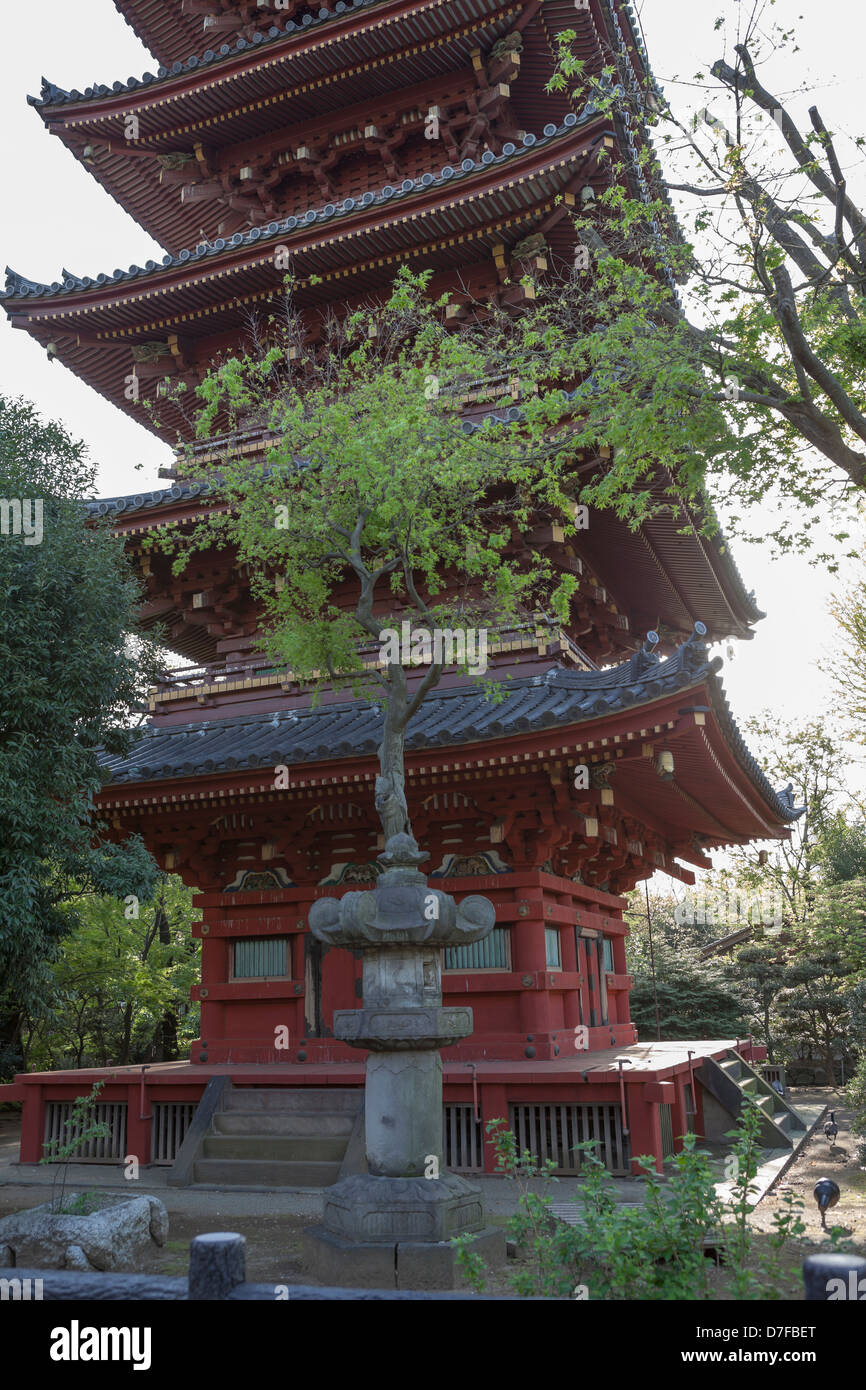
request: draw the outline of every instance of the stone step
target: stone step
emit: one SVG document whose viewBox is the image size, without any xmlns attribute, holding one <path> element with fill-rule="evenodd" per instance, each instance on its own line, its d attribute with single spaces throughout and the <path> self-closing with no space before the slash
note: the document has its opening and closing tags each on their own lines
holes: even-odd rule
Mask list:
<svg viewBox="0 0 866 1390">
<path fill-rule="evenodd" d="M 249 1112 L 254 1111 L 357 1114 L 363 1102 L 364 1088 L 352 1088 L 272 1087 L 268 1086 L 239 1088 L 234 1086 L 228 1091 L 223 1112 L 238 1110 Z"/>
<path fill-rule="evenodd" d="M 789 1111 L 785 1110 L 775 1112 L 772 1117 L 777 1126 L 787 1133 L 791 1133 L 791 1131 L 801 1127 L 797 1125 L 795 1118 Z"/>
<path fill-rule="evenodd" d="M 346 1149 L 346 1137 L 295 1136 L 251 1134 L 241 1135 L 215 1134 L 204 1137 L 203 1156 L 208 1159 L 247 1160 L 272 1160 L 282 1162 L 332 1162 L 341 1163 Z"/>
<path fill-rule="evenodd" d="M 204 1158 L 196 1160 L 194 1167 L 194 1183 L 222 1186 L 244 1186 L 265 1188 L 311 1186 L 330 1186 L 338 1181 L 340 1169 L 339 1162 L 306 1162 L 265 1160 Z"/>
<path fill-rule="evenodd" d="M 213 1119 L 213 1127 L 216 1133 L 238 1135 L 282 1135 L 301 1138 L 308 1136 L 322 1137 L 343 1136 L 346 1141 L 352 1131 L 356 1117 L 350 1113 L 331 1114 L 323 1112 L 308 1113 L 293 1111 L 248 1111 L 233 1109 L 217 1113 Z"/>
</svg>

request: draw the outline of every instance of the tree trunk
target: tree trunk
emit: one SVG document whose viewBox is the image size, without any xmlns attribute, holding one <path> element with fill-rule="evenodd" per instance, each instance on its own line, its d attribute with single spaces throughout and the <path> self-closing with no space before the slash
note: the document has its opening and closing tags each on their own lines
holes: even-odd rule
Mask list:
<svg viewBox="0 0 866 1390">
<path fill-rule="evenodd" d="M 123 1039 L 121 1055 L 118 1065 L 128 1065 L 130 1056 L 132 1018 L 132 1005 L 130 1001 L 126 1006 L 124 1012 Z"/>
<path fill-rule="evenodd" d="M 405 767 L 404 752 L 407 703 L 404 672 L 399 667 L 400 677 L 393 681 L 388 697 L 382 743 L 378 751 L 381 772 L 376 780 L 375 805 L 380 818 L 386 843 L 397 834 L 412 835 L 405 792 Z"/>
<path fill-rule="evenodd" d="M 835 1063 L 832 1050 L 825 1053 L 825 1075 L 826 1081 L 829 1086 L 835 1086 Z"/>
<path fill-rule="evenodd" d="M 8 1012 L 4 1011 L 0 1012 L 0 1055 L 6 1055 L 9 1060 L 8 1072 L 10 1079 L 17 1068 L 15 1064 L 16 1058 L 21 1056 L 21 1032 L 23 1020 L 23 1012 L 13 1007 Z"/>
</svg>

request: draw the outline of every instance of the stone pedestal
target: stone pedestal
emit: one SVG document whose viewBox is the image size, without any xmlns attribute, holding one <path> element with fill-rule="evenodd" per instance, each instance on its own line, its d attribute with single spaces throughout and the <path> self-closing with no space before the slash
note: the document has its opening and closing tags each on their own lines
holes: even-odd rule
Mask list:
<svg viewBox="0 0 866 1390">
<path fill-rule="evenodd" d="M 373 1287 L 452 1288 L 461 1284 L 450 1239 L 470 1233 L 487 1259 L 504 1259 L 504 1235 L 485 1230 L 480 1191 L 465 1179 L 444 1171 L 442 1148 L 442 1068 L 438 1049 L 470 1035 L 473 1024 L 471 1008 L 443 1008 L 441 989 L 442 946 L 468 943 L 488 936 L 496 920 L 492 902 L 473 896 L 460 903 L 429 884 L 417 867 L 423 858 L 410 836 L 397 835 L 380 858 L 386 867 L 374 890 L 316 902 L 309 914 L 311 932 L 326 943 L 364 952 L 362 1009 L 335 1012 L 334 1036 L 368 1051 L 365 1097 L 367 1173 L 348 1177 L 326 1191 L 322 1226 L 306 1232 L 304 1242 L 308 1263 L 322 1282 Z"/>
</svg>

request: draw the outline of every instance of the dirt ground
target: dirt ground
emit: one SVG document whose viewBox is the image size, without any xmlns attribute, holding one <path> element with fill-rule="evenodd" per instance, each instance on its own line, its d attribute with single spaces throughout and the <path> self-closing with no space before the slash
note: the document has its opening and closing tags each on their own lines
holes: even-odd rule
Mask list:
<svg viewBox="0 0 866 1390">
<path fill-rule="evenodd" d="M 841 1189 L 840 1203 L 827 1214 L 827 1227 L 840 1226 L 860 1254 L 866 1254 L 866 1167 L 857 1162 L 857 1142 L 850 1130 L 851 1113 L 844 1107 L 841 1090 L 825 1087 L 817 1090 L 793 1089 L 790 1097 L 796 1107 L 798 1096 L 821 1099 L 834 1112 L 839 1131 L 832 1145 L 823 1132 L 824 1117 L 791 1166 L 753 1212 L 750 1223 L 759 1230 L 771 1230 L 773 1212 L 779 1209 L 781 1198 L 789 1191 L 804 1201 L 803 1218 L 807 1227 L 807 1241 L 816 1250 L 829 1242 L 829 1235 L 821 1230 L 820 1216 L 812 1194 L 813 1188 L 820 1178 L 827 1177 L 834 1180 Z"/>
</svg>

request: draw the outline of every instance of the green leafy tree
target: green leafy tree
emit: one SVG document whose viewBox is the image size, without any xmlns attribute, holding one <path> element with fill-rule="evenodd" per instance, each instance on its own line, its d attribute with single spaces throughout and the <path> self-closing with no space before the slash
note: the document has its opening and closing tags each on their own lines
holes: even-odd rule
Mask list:
<svg viewBox="0 0 866 1390">
<path fill-rule="evenodd" d="M 804 814 L 790 826 L 790 839 L 770 842 L 763 854 L 760 846 L 734 847 L 728 851 L 730 865 L 726 875 L 733 884 L 747 893 L 771 893 L 779 899 L 786 928 L 806 921 L 824 880 L 828 838 L 838 835 L 840 806 L 849 807 L 852 800 L 845 777 L 850 760 L 833 728 L 822 718 L 801 724 L 781 721 L 767 710 L 760 718 L 749 718 L 744 725 L 749 740 L 760 750 L 760 762 L 773 786 L 789 786 L 794 805 L 805 808 Z"/>
<path fill-rule="evenodd" d="M 23 1036 L 25 1064 L 50 1068 L 119 1065 L 143 1061 L 176 1060 L 184 1043 L 195 1036 L 197 1013 L 189 1004 L 190 986 L 198 981 L 199 948 L 190 931 L 197 917 L 192 894 L 175 876 L 162 876 L 153 903 L 146 905 L 88 896 L 77 905 L 77 930 L 64 939 L 57 959 L 50 967 L 53 989 L 50 1012 L 27 1018 Z"/>
<path fill-rule="evenodd" d="M 657 893 L 649 895 L 649 919 L 647 913 L 647 896 L 641 887 L 629 894 L 629 906 L 625 915 L 629 928 L 629 935 L 626 940 L 628 970 L 648 974 L 651 968 L 650 935 L 654 946 L 666 947 L 673 955 L 683 950 L 700 950 L 719 936 L 722 929 L 710 922 L 698 920 L 699 913 L 691 911 L 691 897 Z"/>
<path fill-rule="evenodd" d="M 857 1152 L 860 1163 L 866 1163 L 866 1050 L 862 1042 L 864 1035 L 860 1033 L 861 1049 L 856 1070 L 845 1091 L 845 1099 L 852 1112 L 851 1125 L 852 1131 L 858 1138 Z"/>
<path fill-rule="evenodd" d="M 771 494 L 785 501 L 773 536 L 780 548 L 807 547 L 815 524 L 826 520 L 828 502 L 858 499 L 866 485 L 866 416 L 863 405 L 866 364 L 866 220 L 854 197 L 852 172 L 862 168 L 862 138 L 837 137 L 812 105 L 806 130 L 793 118 L 791 99 L 779 97 L 760 76 L 775 53 L 796 44 L 796 32 L 766 25 L 763 6 L 736 6 L 717 26 L 726 53 L 690 81 L 698 90 L 692 111 L 675 111 L 652 78 L 642 78 L 615 44 L 602 71 L 590 71 L 570 32 L 559 34 L 561 67 L 550 86 L 612 118 L 626 118 L 636 136 L 637 175 L 623 162 L 610 165 L 611 185 L 585 207 L 576 225 L 591 258 L 579 290 L 552 314 L 544 349 L 559 372 L 571 370 L 581 383 L 574 404 L 582 439 L 602 439 L 614 449 L 611 467 L 591 481 L 593 501 L 610 503 L 635 520 L 655 506 L 700 504 L 706 487 L 727 507 L 730 530 L 748 532 L 748 510 Z M 679 222 L 675 224 L 664 186 L 675 196 Z M 835 568 L 839 550 L 821 556 Z M 844 522 L 835 539 L 847 538 Z"/>
<path fill-rule="evenodd" d="M 658 1000 L 661 1039 L 728 1038 L 744 1034 L 746 1010 L 739 990 L 725 975 L 717 963 L 701 960 L 698 952 L 688 948 L 676 950 L 662 942 L 655 948 L 656 978 L 654 991 L 652 978 L 646 967 L 634 971 L 634 985 L 629 995 L 630 1015 L 641 1037 L 655 1037 L 655 1001 Z"/>
<path fill-rule="evenodd" d="M 778 945 L 756 943 L 739 950 L 726 972 L 736 985 L 747 1002 L 750 1029 L 766 1044 L 768 1061 L 775 1062 L 775 1033 L 774 1004 L 788 982 L 787 951 Z"/>
<path fill-rule="evenodd" d="M 462 632 L 468 645 L 537 621 L 566 622 L 577 579 L 559 573 L 529 539 L 532 528 L 552 519 L 572 528 L 574 510 L 563 463 L 544 439 L 549 410 L 537 402 L 524 430 L 492 427 L 469 434 L 462 427 L 459 402 L 473 384 L 490 377 L 491 349 L 487 333 L 454 333 L 440 320 L 445 303 L 427 298 L 428 275 L 414 278 L 403 271 L 386 301 L 322 323 L 316 342 L 288 296 L 284 314 L 265 321 L 248 355 L 235 355 L 220 363 L 200 387 L 193 406 L 175 397 L 194 421 L 199 439 L 257 424 L 270 432 L 273 442 L 258 463 L 225 447 L 217 493 L 225 507 L 202 523 L 189 542 L 192 548 L 232 544 L 264 612 L 263 646 L 273 661 L 314 686 L 324 679 L 378 701 L 384 714 L 375 802 L 387 838 L 412 833 L 404 788 L 404 740 L 407 725 L 439 680 L 449 655 L 434 644 Z M 392 637 L 406 620 L 415 635 L 407 662 Z M 414 682 L 410 662 L 427 668 Z M 186 549 L 174 561 L 181 570 L 191 552 Z"/>
<path fill-rule="evenodd" d="M 93 493 L 94 469 L 81 446 L 57 424 L 42 420 L 27 402 L 0 398 L 0 497 L 4 504 L 22 503 L 22 526 L 13 507 L 0 537 L 0 873 L 0 978 L 3 988 L 0 1054 L 15 1056 L 23 1009 L 39 1009 L 49 983 L 48 964 L 56 957 L 61 939 L 75 927 L 76 913 L 66 905 L 84 890 L 149 898 L 156 880 L 157 868 L 138 837 L 113 845 L 94 810 L 94 797 L 103 780 L 96 751 L 100 745 L 113 754 L 129 749 L 133 712 L 142 705 L 152 668 L 150 643 L 130 644 L 140 594 L 119 541 L 102 528 L 85 529 L 81 499 Z"/>
<path fill-rule="evenodd" d="M 823 884 L 828 885 L 847 882 L 857 879 L 866 879 L 866 823 L 861 819 L 849 820 L 841 809 L 826 820 L 821 833 L 818 846 Z"/>
<path fill-rule="evenodd" d="M 866 878 L 854 878 L 846 881 L 832 882 L 823 887 L 818 896 L 808 923 L 807 953 L 816 947 L 835 952 L 857 978 L 866 978 Z"/>
<path fill-rule="evenodd" d="M 793 1044 L 805 1044 L 822 1058 L 827 1085 L 836 1085 L 835 1057 L 838 1051 L 846 1049 L 850 1019 L 848 991 L 851 986 L 854 967 L 840 952 L 817 947 L 798 957 L 789 967 L 786 986 L 779 997 L 778 1010 L 781 1021 L 781 1034 Z"/>
<path fill-rule="evenodd" d="M 866 566 L 858 572 L 856 581 L 832 600 L 830 610 L 837 627 L 838 642 L 833 656 L 821 664 L 833 678 L 836 692 L 849 735 L 857 743 L 866 742 L 866 649 Z"/>
</svg>

